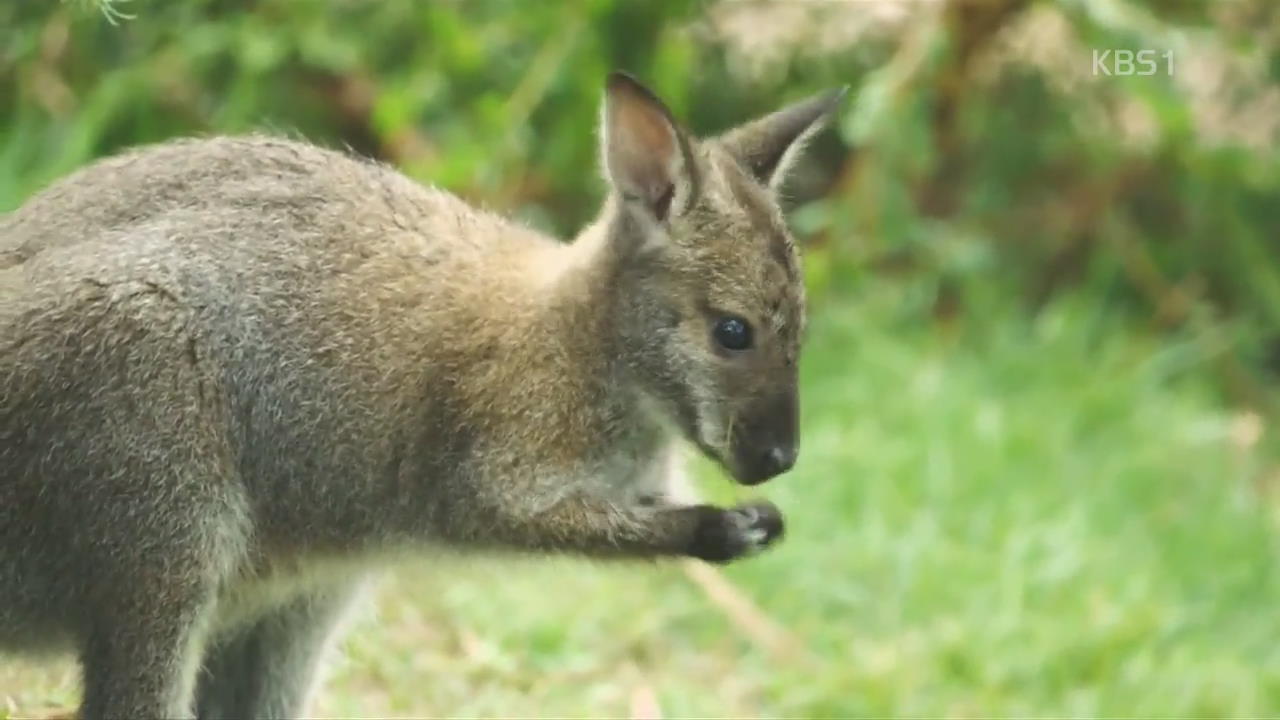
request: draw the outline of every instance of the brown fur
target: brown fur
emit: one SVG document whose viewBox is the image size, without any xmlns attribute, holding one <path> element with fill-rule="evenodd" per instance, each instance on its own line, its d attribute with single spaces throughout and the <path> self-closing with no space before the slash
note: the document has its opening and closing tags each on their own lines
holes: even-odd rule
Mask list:
<svg viewBox="0 0 1280 720">
<path fill-rule="evenodd" d="M 798 259 L 769 187 L 785 156 L 833 107 L 835 96 L 809 102 L 806 120 L 782 135 L 766 122 L 720 141 L 694 142 L 639 83 L 616 73 L 609 82 L 603 153 L 613 192 L 597 221 L 567 245 L 468 206 L 447 193 L 417 185 L 390 168 L 298 142 L 265 137 L 191 139 L 145 148 L 89 165 L 0 219 L 0 588 L 0 648 L 75 647 L 85 667 L 84 716 L 297 716 L 320 654 L 368 559 L 431 545 L 565 551 L 601 556 L 691 555 L 721 562 L 753 552 L 780 536 L 782 520 L 767 503 L 724 510 L 685 502 L 672 466 L 673 440 L 681 433 L 745 482 L 756 482 L 789 468 L 796 442 L 795 368 L 804 314 Z M 753 349 L 729 353 L 712 342 L 712 324 L 728 312 L 756 327 Z M 750 160 L 763 144 L 782 144 L 767 164 Z"/>
</svg>

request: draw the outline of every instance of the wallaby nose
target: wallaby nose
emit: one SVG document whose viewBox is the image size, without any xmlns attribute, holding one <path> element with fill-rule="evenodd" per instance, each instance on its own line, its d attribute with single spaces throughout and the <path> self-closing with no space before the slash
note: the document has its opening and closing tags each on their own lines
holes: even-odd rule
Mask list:
<svg viewBox="0 0 1280 720">
<path fill-rule="evenodd" d="M 772 446 L 756 455 L 754 462 L 750 462 L 737 477 L 740 482 L 747 485 L 753 485 L 764 482 L 792 468 L 796 460 L 796 451 L 794 447 Z"/>
<path fill-rule="evenodd" d="M 765 482 L 791 469 L 796 462 L 798 451 L 798 405 L 793 383 L 788 383 L 782 392 L 757 399 L 740 413 L 734 428 L 727 466 L 740 484 L 753 485 Z"/>
<path fill-rule="evenodd" d="M 797 453 L 795 447 L 786 447 L 776 446 L 769 449 L 766 454 L 766 460 L 765 464 L 773 474 L 780 474 L 789 470 L 794 466 L 797 457 Z"/>
</svg>

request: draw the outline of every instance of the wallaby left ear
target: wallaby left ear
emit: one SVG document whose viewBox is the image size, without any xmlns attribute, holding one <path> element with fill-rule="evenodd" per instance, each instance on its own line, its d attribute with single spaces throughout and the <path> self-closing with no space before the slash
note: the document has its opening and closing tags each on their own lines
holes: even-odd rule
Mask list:
<svg viewBox="0 0 1280 720">
<path fill-rule="evenodd" d="M 848 85 L 813 96 L 734 129 L 721 136 L 720 143 L 763 184 L 776 190 L 781 184 L 804 144 L 810 137 L 822 128 L 834 113 L 847 93 Z"/>
<path fill-rule="evenodd" d="M 687 201 L 693 189 L 693 166 L 688 141 L 661 100 L 632 76 L 616 70 L 608 76 L 602 126 L 602 153 L 606 178 L 619 193 L 624 201 L 645 208 L 657 221 L 666 221 L 673 208 L 673 200 L 680 197 Z"/>
</svg>

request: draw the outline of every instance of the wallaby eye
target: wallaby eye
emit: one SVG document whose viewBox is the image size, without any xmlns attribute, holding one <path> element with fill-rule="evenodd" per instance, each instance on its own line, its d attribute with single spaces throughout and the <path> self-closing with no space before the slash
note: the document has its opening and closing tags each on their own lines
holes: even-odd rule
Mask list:
<svg viewBox="0 0 1280 720">
<path fill-rule="evenodd" d="M 726 349 L 735 351 L 748 349 L 752 343 L 752 336 L 751 327 L 747 321 L 741 318 L 732 316 L 719 319 L 713 329 L 713 334 L 717 342 Z"/>
</svg>

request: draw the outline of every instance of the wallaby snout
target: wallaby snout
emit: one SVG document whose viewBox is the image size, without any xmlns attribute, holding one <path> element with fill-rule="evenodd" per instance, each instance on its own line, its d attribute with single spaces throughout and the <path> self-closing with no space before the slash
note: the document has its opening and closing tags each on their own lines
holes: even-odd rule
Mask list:
<svg viewBox="0 0 1280 720">
<path fill-rule="evenodd" d="M 741 417 L 732 438 L 733 473 L 735 480 L 744 485 L 760 484 L 790 470 L 798 459 L 798 401 L 795 385 L 751 403 Z"/>
</svg>

